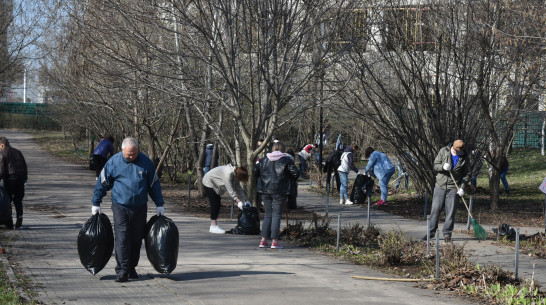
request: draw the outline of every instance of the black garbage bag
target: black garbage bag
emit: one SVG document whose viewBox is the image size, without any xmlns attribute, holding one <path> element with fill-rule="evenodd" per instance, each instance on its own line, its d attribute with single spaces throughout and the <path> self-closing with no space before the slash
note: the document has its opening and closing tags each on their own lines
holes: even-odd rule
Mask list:
<svg viewBox="0 0 546 305">
<path fill-rule="evenodd" d="M 511 240 L 516 238 L 516 233 L 515 229 L 508 224 L 501 224 L 498 229 L 498 235 L 501 237 L 506 237 Z"/>
<path fill-rule="evenodd" d="M 0 224 L 4 224 L 9 227 L 13 227 L 13 221 L 11 211 L 11 206 L 9 198 L 3 187 L 0 187 Z"/>
<path fill-rule="evenodd" d="M 111 223 L 107 215 L 102 213 L 96 213 L 86 222 L 80 231 L 78 236 L 77 243 L 78 252 L 82 265 L 90 272 L 95 275 L 103 269 L 111 258 L 114 247 L 114 236 Z"/>
<path fill-rule="evenodd" d="M 179 232 L 177 227 L 172 220 L 162 215 L 158 216 L 154 215 L 150 219 L 146 225 L 145 232 L 145 244 L 147 256 L 156 271 L 162 273 L 169 274 L 176 268 L 178 255 L 179 241 Z"/>
<path fill-rule="evenodd" d="M 245 206 L 239 213 L 237 226 L 225 233 L 233 234 L 246 235 L 257 235 L 261 233 L 260 226 L 260 222 L 258 209 L 255 207 L 249 207 Z"/>
<path fill-rule="evenodd" d="M 374 185 L 373 179 L 363 174 L 359 174 L 356 178 L 350 195 L 350 199 L 353 203 L 357 204 L 361 204 L 365 203 L 367 197 L 370 196 L 373 188 L 373 183 Z"/>
</svg>

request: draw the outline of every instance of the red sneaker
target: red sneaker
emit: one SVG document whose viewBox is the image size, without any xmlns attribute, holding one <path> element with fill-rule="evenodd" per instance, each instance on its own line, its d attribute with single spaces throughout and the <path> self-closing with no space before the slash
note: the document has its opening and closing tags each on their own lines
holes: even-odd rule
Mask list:
<svg viewBox="0 0 546 305">
<path fill-rule="evenodd" d="M 261 241 L 259 245 L 259 248 L 265 248 L 269 246 L 267 242 L 268 241 Z"/>
<path fill-rule="evenodd" d="M 278 242 L 273 242 L 271 245 L 271 249 L 283 249 L 283 245 L 282 247 Z"/>
<path fill-rule="evenodd" d="M 387 202 L 382 200 L 381 198 L 379 201 L 374 204 L 378 206 L 385 205 L 387 204 Z"/>
</svg>

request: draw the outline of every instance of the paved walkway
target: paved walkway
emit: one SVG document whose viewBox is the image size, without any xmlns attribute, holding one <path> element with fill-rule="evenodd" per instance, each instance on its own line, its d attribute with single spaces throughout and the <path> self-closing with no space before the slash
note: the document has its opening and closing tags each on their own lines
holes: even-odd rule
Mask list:
<svg viewBox="0 0 546 305">
<path fill-rule="evenodd" d="M 66 163 L 41 150 L 28 134 L 9 130 L 0 130 L 0 135 L 6 136 L 14 146 L 23 152 L 29 166 L 30 176 L 24 203 L 25 211 L 23 227 L 15 231 L 0 230 L 1 242 L 6 251 L 0 258 L 4 263 L 8 255 L 13 268 L 20 271 L 32 281 L 38 294 L 35 299 L 46 304 L 313 304 L 464 304 L 464 302 L 448 294 L 414 288 L 412 283 L 363 281 L 350 278 L 351 274 L 383 277 L 387 275 L 368 268 L 347 263 L 287 244 L 284 250 L 258 249 L 259 236 L 217 235 L 208 233 L 209 220 L 183 215 L 167 204 L 166 215 L 174 220 L 180 230 L 180 248 L 177 268 L 169 275 L 158 274 L 150 264 L 142 247 L 140 263 L 136 270 L 141 274 L 140 279 L 121 284 L 114 282 L 114 257 L 99 274 L 93 276 L 81 266 L 76 247 L 78 231 L 91 214 L 90 200 L 95 182 L 94 173 L 79 166 Z M 424 224 L 373 211 L 373 222 L 384 228 L 398 226 L 409 234 L 419 235 Z M 343 206 L 331 204 L 330 215 L 342 214 L 343 223 L 365 221 L 363 206 Z M 323 207 L 324 198 L 305 191 L 303 183 L 298 204 L 318 210 Z M 108 199 L 104 199 L 103 210 L 111 219 Z M 223 221 L 224 228 L 235 227 L 235 221 Z M 469 237 L 455 235 L 456 243 Z M 495 253 L 488 260 L 500 262 Z"/>
</svg>

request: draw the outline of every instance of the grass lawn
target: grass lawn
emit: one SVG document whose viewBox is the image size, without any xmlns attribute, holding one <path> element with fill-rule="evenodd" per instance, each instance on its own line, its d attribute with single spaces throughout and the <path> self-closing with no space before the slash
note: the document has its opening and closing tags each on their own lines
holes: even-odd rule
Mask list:
<svg viewBox="0 0 546 305">
<path fill-rule="evenodd" d="M 546 176 L 546 156 L 542 156 L 539 150 L 513 150 L 508 157 L 510 165 L 507 177 L 511 190 L 510 194 L 501 192 L 500 201 L 500 209 L 496 211 L 490 210 L 490 194 L 488 172 L 488 166 L 485 162 L 477 179 L 477 189 L 473 201 L 473 215 L 479 223 L 498 226 L 504 222 L 514 227 L 544 227 L 544 209 L 545 195 L 538 188 Z M 382 210 L 415 219 L 424 219 L 424 198 L 416 196 L 412 186 L 410 173 L 410 186 L 407 192 L 404 188 L 397 194 L 389 195 L 389 205 L 377 207 Z M 466 222 L 467 212 L 461 201 L 457 208 L 456 222 Z M 379 194 L 375 194 L 372 199 L 379 200 Z M 432 199 L 432 195 L 429 195 L 429 211 Z M 465 195 L 468 204 L 470 197 Z M 501 183 L 500 190 L 505 190 Z M 391 181 L 397 177 L 396 172 Z"/>
</svg>

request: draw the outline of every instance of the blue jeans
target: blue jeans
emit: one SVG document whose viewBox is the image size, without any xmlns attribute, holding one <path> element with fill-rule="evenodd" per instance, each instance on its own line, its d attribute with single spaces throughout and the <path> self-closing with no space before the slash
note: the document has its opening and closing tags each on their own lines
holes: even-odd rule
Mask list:
<svg viewBox="0 0 546 305">
<path fill-rule="evenodd" d="M 303 177 L 305 176 L 307 166 L 306 161 L 306 159 L 299 155 L 298 155 L 300 162 L 300 176 Z"/>
<path fill-rule="evenodd" d="M 392 170 L 384 174 L 386 175 L 379 179 L 379 184 L 381 192 L 381 198 L 383 201 L 387 201 L 388 189 L 388 184 L 391 177 L 394 173 L 395 171 L 394 167 Z"/>
<path fill-rule="evenodd" d="M 500 179 L 504 185 L 505 191 L 509 192 L 510 190 L 508 182 L 506 178 L 507 173 L 508 171 L 508 167 L 507 167 L 501 171 L 500 175 Z"/>
<path fill-rule="evenodd" d="M 348 173 L 338 171 L 340 180 L 340 199 L 349 199 L 348 192 Z"/>
<path fill-rule="evenodd" d="M 405 186 L 406 190 L 408 189 L 409 181 L 409 174 L 407 172 L 403 172 L 399 171 L 399 174 L 396 181 L 395 189 L 398 189 L 403 176 L 405 177 Z"/>
<path fill-rule="evenodd" d="M 268 238 L 277 239 L 279 238 L 280 227 L 281 217 L 283 212 L 283 208 L 288 199 L 288 195 L 274 194 L 268 194 L 262 193 L 261 196 L 264 207 L 265 213 L 264 218 L 262 224 L 262 237 L 268 239 Z"/>
</svg>

